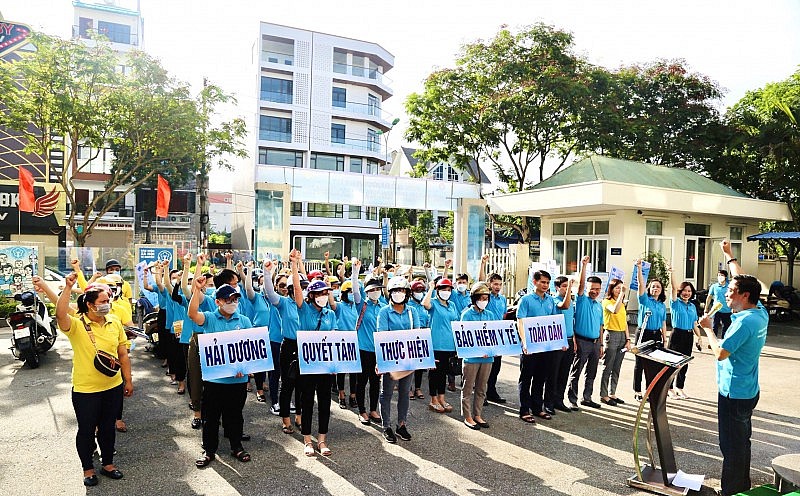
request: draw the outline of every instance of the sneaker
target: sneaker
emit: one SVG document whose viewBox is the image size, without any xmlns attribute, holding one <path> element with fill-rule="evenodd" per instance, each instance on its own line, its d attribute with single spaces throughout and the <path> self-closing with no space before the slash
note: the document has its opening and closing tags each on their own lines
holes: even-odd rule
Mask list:
<svg viewBox="0 0 800 496">
<path fill-rule="evenodd" d="M 266 402 L 266 398 L 264 394 L 257 394 L 257 401 L 261 403 L 265 403 Z"/>
<path fill-rule="evenodd" d="M 292 404 L 291 402 L 289 412 L 291 414 L 296 414 L 296 407 L 293 402 Z"/>
<path fill-rule="evenodd" d="M 352 408 L 356 408 L 358 407 L 357 402 L 355 397 L 350 397 L 349 400 L 349 407 Z"/>
<path fill-rule="evenodd" d="M 688 397 L 682 389 L 677 389 L 676 392 L 676 397 L 679 399 L 688 399 Z"/>
<path fill-rule="evenodd" d="M 342 409 L 347 409 L 347 403 L 345 399 L 346 398 L 340 398 L 339 401 L 339 408 Z"/>
<path fill-rule="evenodd" d="M 279 405 L 276 403 L 272 405 L 270 409 L 270 413 L 275 416 L 279 416 L 280 414 L 280 412 Z"/>
<path fill-rule="evenodd" d="M 411 436 L 407 429 L 405 425 L 400 425 L 402 426 L 397 427 L 396 431 L 397 437 L 404 441 L 409 441 L 411 440 Z"/>
<path fill-rule="evenodd" d="M 391 428 L 387 428 L 383 430 L 383 435 L 387 442 L 391 444 L 396 444 L 397 442 L 397 438 Z"/>
</svg>

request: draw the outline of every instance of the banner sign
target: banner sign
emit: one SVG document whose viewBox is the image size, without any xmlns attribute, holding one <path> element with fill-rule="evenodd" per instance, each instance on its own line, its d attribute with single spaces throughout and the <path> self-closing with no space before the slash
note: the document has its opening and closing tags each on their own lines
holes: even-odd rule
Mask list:
<svg viewBox="0 0 800 496">
<path fill-rule="evenodd" d="M 158 262 L 169 261 L 169 270 L 175 268 L 174 260 L 175 250 L 174 246 L 136 245 L 137 264 L 144 262 L 148 265 L 153 262 Z"/>
<path fill-rule="evenodd" d="M 269 338 L 268 327 L 261 327 L 212 333 L 198 333 L 198 344 L 202 376 L 203 380 L 208 380 L 234 377 L 240 372 L 245 375 L 251 373 L 274 370 L 274 365 Z"/>
<path fill-rule="evenodd" d="M 538 353 L 548 351 L 558 350 L 568 346 L 565 329 L 565 323 L 563 314 L 536 317 L 529 317 L 521 319 L 524 340 L 523 344 L 526 354 Z"/>
<path fill-rule="evenodd" d="M 381 237 L 381 241 L 382 249 L 388 249 L 390 246 L 389 240 L 390 228 L 390 218 L 383 218 L 382 221 Z"/>
<path fill-rule="evenodd" d="M 625 275 L 624 271 L 612 265 L 611 271 L 609 275 L 609 280 L 604 287 L 603 292 L 604 293 L 607 291 L 609 282 L 613 279 L 617 279 L 624 282 Z"/>
<path fill-rule="evenodd" d="M 511 320 L 495 320 L 493 321 L 455 321 L 451 323 L 458 356 L 462 358 L 477 358 L 486 356 L 491 357 L 505 355 L 518 355 L 522 353 L 522 348 L 517 329 L 516 322 Z"/>
<path fill-rule="evenodd" d="M 374 337 L 377 367 L 379 373 L 397 372 L 414 370 L 435 368 L 435 364 L 430 328 L 418 329 L 374 332 Z"/>
<path fill-rule="evenodd" d="M 297 331 L 297 337 L 299 368 L 301 375 L 312 374 L 358 373 L 362 371 L 356 331 Z"/>
<path fill-rule="evenodd" d="M 638 281 L 637 276 L 638 272 L 635 264 L 631 273 L 632 275 L 631 282 L 629 286 L 629 290 L 638 291 Z M 651 263 L 642 261 L 642 274 L 644 281 L 648 281 L 649 274 L 651 267 Z"/>
<path fill-rule="evenodd" d="M 5 296 L 10 296 L 20 293 L 24 291 L 33 290 L 32 277 L 41 274 L 41 268 L 38 262 L 40 252 L 38 246 L 16 246 L 12 243 L 0 245 L 0 295 Z"/>
</svg>

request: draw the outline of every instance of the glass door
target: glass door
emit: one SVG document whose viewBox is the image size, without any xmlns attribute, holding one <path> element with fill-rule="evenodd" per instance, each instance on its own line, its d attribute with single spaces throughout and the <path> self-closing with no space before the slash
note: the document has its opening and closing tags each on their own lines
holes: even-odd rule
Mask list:
<svg viewBox="0 0 800 496">
<path fill-rule="evenodd" d="M 685 280 L 690 281 L 697 288 L 705 287 L 706 282 L 707 258 L 707 249 L 709 238 L 694 236 L 687 236 L 685 247 Z"/>
</svg>

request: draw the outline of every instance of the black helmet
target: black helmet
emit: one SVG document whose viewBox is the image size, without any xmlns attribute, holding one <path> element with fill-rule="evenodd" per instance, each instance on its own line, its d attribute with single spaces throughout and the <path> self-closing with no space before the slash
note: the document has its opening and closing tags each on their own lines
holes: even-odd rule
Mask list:
<svg viewBox="0 0 800 496">
<path fill-rule="evenodd" d="M 117 266 L 121 269 L 122 267 L 121 263 L 118 260 L 114 259 L 111 259 L 107 260 L 105 265 L 105 269 L 108 270 L 112 267 Z"/>
</svg>

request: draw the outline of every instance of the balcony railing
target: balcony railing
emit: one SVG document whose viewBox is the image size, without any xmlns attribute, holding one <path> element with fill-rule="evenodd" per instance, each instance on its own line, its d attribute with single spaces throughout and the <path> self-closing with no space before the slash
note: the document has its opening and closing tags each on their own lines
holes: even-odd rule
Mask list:
<svg viewBox="0 0 800 496">
<path fill-rule="evenodd" d="M 391 114 L 382 110 L 381 107 L 374 104 L 346 101 L 345 102 L 339 101 L 333 101 L 331 106 L 335 109 L 340 109 L 344 111 L 370 116 L 374 116 L 378 119 L 389 120 L 391 115 Z"/>
<path fill-rule="evenodd" d="M 135 46 L 139 46 L 139 41 L 137 33 L 131 33 L 127 35 L 103 33 L 93 28 L 89 29 L 82 28 L 76 25 L 72 25 L 72 38 L 79 38 L 89 40 L 92 38 L 92 34 L 95 33 L 108 39 L 109 42 Z"/>
<path fill-rule="evenodd" d="M 392 81 L 382 73 L 375 69 L 369 68 L 362 66 L 355 66 L 337 62 L 333 62 L 333 73 L 344 74 L 375 80 L 384 84 L 389 85 Z"/>
<path fill-rule="evenodd" d="M 293 104 L 293 93 L 287 93 L 271 91 L 260 91 L 260 100 L 278 103 Z"/>
<path fill-rule="evenodd" d="M 281 142 L 292 142 L 292 134 L 289 132 L 268 131 L 263 129 L 259 131 L 259 139 L 262 140 Z"/>
<path fill-rule="evenodd" d="M 359 150 L 372 152 L 380 154 L 382 149 L 381 144 L 377 142 L 362 139 L 350 138 L 345 138 L 343 139 L 339 138 L 334 141 L 334 139 L 331 140 L 331 146 L 337 148 L 345 148 L 355 150 Z"/>
<path fill-rule="evenodd" d="M 284 53 L 268 51 L 261 51 L 261 62 L 273 63 L 283 65 L 292 66 L 294 59 L 294 55 L 289 53 Z"/>
</svg>

